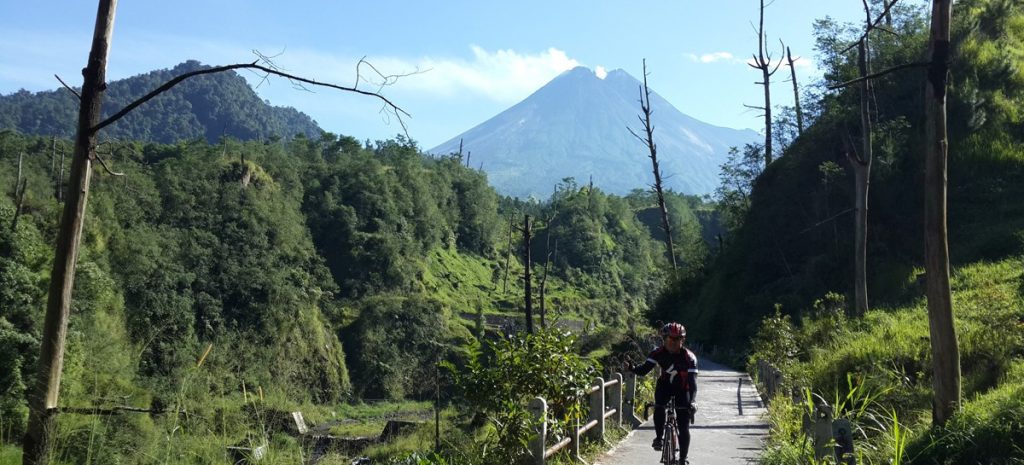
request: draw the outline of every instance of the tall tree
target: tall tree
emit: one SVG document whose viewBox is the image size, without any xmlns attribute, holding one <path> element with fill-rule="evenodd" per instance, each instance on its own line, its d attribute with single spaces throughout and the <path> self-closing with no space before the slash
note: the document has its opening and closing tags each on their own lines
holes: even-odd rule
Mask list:
<svg viewBox="0 0 1024 465">
<path fill-rule="evenodd" d="M 870 107 L 870 81 L 867 77 L 869 73 L 868 42 L 870 27 L 870 14 L 865 0 L 865 10 L 868 16 L 868 29 L 857 45 L 858 53 L 858 68 L 861 80 L 860 89 L 861 151 L 848 151 L 848 157 L 854 172 L 856 201 L 855 226 L 855 253 L 854 257 L 855 267 L 854 291 L 855 297 L 855 314 L 864 315 L 868 309 L 867 276 L 867 235 L 870 177 L 871 166 L 873 157 L 872 153 Z"/>
<path fill-rule="evenodd" d="M 656 194 L 662 222 L 662 228 L 665 233 L 666 248 L 673 270 L 677 270 L 677 265 L 668 211 L 666 207 L 662 181 L 662 175 L 657 156 L 657 147 L 653 139 L 653 132 L 654 128 L 651 121 L 650 91 L 647 84 L 646 60 L 644 58 L 643 65 L 644 82 L 640 92 L 640 101 L 642 113 L 638 118 L 644 128 L 644 136 L 639 135 L 630 128 L 627 128 L 631 134 L 645 144 L 649 151 L 654 177 L 654 189 Z"/>
<path fill-rule="evenodd" d="M 925 193 L 924 200 L 925 258 L 930 335 L 934 377 L 933 423 L 943 426 L 958 409 L 961 401 L 961 371 L 958 344 L 954 323 L 951 297 L 947 226 L 947 172 L 948 150 L 946 108 L 946 88 L 950 57 L 950 28 L 953 0 L 934 0 L 932 4 L 931 31 L 928 54 L 930 60 L 926 83 L 925 108 Z"/>
<path fill-rule="evenodd" d="M 770 78 L 778 69 L 783 61 L 779 60 L 772 69 L 772 57 L 767 52 L 767 37 L 764 31 L 764 13 L 765 7 L 764 0 L 760 0 L 758 38 L 759 46 L 757 54 L 753 56 L 753 63 L 748 63 L 751 67 L 760 71 L 762 76 L 762 81 L 754 83 L 763 86 L 764 98 L 764 107 L 746 105 L 749 108 L 764 110 L 765 130 L 764 157 L 766 167 L 773 161 L 772 142 L 772 120 L 770 86 Z"/>
<path fill-rule="evenodd" d="M 795 115 L 796 115 L 798 135 L 802 135 L 803 127 L 802 111 L 801 111 L 799 91 L 798 83 L 795 68 L 795 62 L 792 56 L 789 46 L 785 47 L 788 65 L 791 71 L 791 81 L 793 85 Z"/>
<path fill-rule="evenodd" d="M 100 0 L 89 59 L 83 74 L 84 79 L 80 97 L 80 105 L 71 170 L 71 184 L 62 213 L 51 277 L 35 385 L 29 396 L 29 420 L 23 443 L 23 464 L 30 465 L 50 463 L 53 436 L 56 431 L 55 418 L 63 365 L 63 358 L 75 269 L 82 230 L 96 143 L 96 133 L 93 129 L 99 122 L 105 82 L 106 64 L 112 33 L 117 0 Z"/>
<path fill-rule="evenodd" d="M 531 274 L 532 262 L 531 258 L 532 238 L 532 227 L 529 214 L 524 217 L 523 233 L 524 257 L 524 289 L 525 311 L 526 328 L 528 334 L 533 334 L 532 288 L 532 278 Z"/>
<path fill-rule="evenodd" d="M 855 188 L 855 226 L 854 259 L 855 266 L 854 277 L 854 313 L 861 316 L 869 309 L 867 286 L 867 242 L 870 177 L 873 156 L 872 149 L 871 120 L 871 80 L 885 74 L 913 65 L 903 65 L 888 69 L 876 74 L 871 74 L 870 59 L 870 34 L 886 16 L 897 0 L 885 3 L 885 9 L 877 19 L 872 19 L 868 0 L 862 0 L 865 16 L 865 32 L 849 47 L 840 53 L 844 53 L 853 47 L 857 46 L 858 79 L 828 88 L 833 89 L 841 88 L 855 83 L 859 85 L 861 145 L 860 150 L 856 149 L 852 143 L 846 143 L 846 155 L 854 172 Z"/>
<path fill-rule="evenodd" d="M 376 97 L 395 113 L 403 127 L 400 113 L 407 114 L 378 93 L 324 83 L 284 73 L 274 68 L 253 63 L 229 65 L 185 73 L 163 84 L 145 96 L 139 98 L 105 120 L 100 121 L 102 101 L 106 87 L 105 74 L 116 9 L 117 0 L 99 0 L 91 48 L 87 64 L 83 71 L 83 85 L 79 96 L 80 104 L 67 196 L 64 202 L 51 274 L 35 384 L 29 396 L 29 420 L 23 442 L 23 461 L 25 465 L 48 464 L 51 456 L 63 364 L 65 345 L 75 271 L 89 191 L 93 160 L 103 161 L 96 153 L 98 131 L 117 121 L 139 106 L 190 77 L 236 69 L 257 69 L 266 73 L 287 77 L 297 84 L 302 83 L 333 88 Z"/>
</svg>

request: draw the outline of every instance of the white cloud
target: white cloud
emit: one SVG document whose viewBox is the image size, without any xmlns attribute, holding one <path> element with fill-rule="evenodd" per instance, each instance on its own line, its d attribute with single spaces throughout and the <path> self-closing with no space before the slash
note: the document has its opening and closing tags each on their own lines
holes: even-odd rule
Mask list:
<svg viewBox="0 0 1024 465">
<path fill-rule="evenodd" d="M 712 63 L 720 61 L 734 61 L 734 56 L 728 52 L 713 52 L 699 55 L 691 53 L 687 54 L 687 57 L 691 59 L 691 61 L 702 63 Z"/>
<path fill-rule="evenodd" d="M 596 77 L 603 80 L 607 77 L 607 70 L 602 66 L 596 66 L 594 70 Z"/>
<path fill-rule="evenodd" d="M 419 97 L 449 97 L 470 93 L 493 101 L 508 103 L 519 101 L 561 73 L 580 65 L 578 61 L 569 57 L 564 51 L 554 48 L 534 53 L 524 53 L 509 49 L 490 51 L 474 45 L 470 47 L 473 57 L 430 57 L 412 58 L 388 56 L 368 56 L 365 60 L 383 75 L 400 75 L 395 84 L 383 91 L 388 94 L 413 94 Z M 281 67 L 297 72 L 310 67 L 306 74 L 313 75 L 324 81 L 352 85 L 355 81 L 358 58 L 344 57 L 318 51 L 290 49 L 274 60 Z M 369 68 L 364 66 L 361 71 L 360 89 L 376 90 L 374 84 L 382 80 Z"/>
<path fill-rule="evenodd" d="M 474 59 L 470 60 L 449 57 L 443 58 L 424 57 L 416 63 L 407 63 L 406 67 L 416 67 L 430 71 L 404 79 L 401 87 L 409 87 L 440 96 L 448 96 L 467 91 L 501 102 L 513 102 L 521 99 L 545 84 L 562 72 L 580 65 L 578 61 L 568 57 L 564 51 L 553 48 L 535 54 L 524 54 L 511 49 L 499 50 L 491 52 L 475 45 L 471 47 Z"/>
</svg>

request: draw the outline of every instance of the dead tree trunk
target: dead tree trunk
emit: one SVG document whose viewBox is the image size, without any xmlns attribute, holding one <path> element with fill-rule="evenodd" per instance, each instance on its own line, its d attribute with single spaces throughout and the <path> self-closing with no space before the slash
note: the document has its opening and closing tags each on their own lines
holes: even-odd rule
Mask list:
<svg viewBox="0 0 1024 465">
<path fill-rule="evenodd" d="M 766 168 L 773 160 L 772 137 L 772 123 L 770 84 L 770 78 L 778 69 L 782 62 L 781 58 L 772 70 L 771 66 L 772 58 L 766 51 L 767 43 L 767 39 L 764 29 L 764 0 L 760 0 L 760 8 L 758 34 L 759 49 L 757 54 L 752 57 L 754 62 L 748 65 L 761 71 L 762 81 L 754 83 L 763 86 L 764 94 L 764 107 L 748 106 L 748 108 L 759 109 L 764 110 L 765 130 L 765 137 L 764 150 L 765 164 Z"/>
<path fill-rule="evenodd" d="M 509 225 L 509 229 L 508 250 L 506 255 L 506 259 L 504 269 L 503 290 L 503 294 L 507 292 L 507 286 L 510 262 L 510 258 L 512 254 L 513 235 L 514 227 L 514 216 L 510 214 Z"/>
<path fill-rule="evenodd" d="M 641 140 L 648 148 L 654 176 L 654 188 L 657 198 L 659 210 L 662 222 L 662 228 L 666 235 L 665 240 L 667 252 L 673 270 L 677 270 L 677 265 L 668 211 L 665 203 L 661 172 L 657 156 L 657 147 L 653 139 L 653 127 L 651 120 L 650 91 L 647 84 L 646 60 L 643 60 L 643 67 L 644 81 L 643 86 L 640 90 L 640 100 L 642 115 L 637 116 L 644 128 L 644 136 L 637 135 L 632 129 L 628 129 L 633 136 Z"/>
<path fill-rule="evenodd" d="M 788 64 L 791 70 L 791 79 L 793 86 L 795 111 L 797 122 L 798 136 L 802 135 L 803 127 L 802 110 L 801 112 L 799 90 L 795 69 L 795 64 L 791 54 L 790 48 L 786 46 L 786 51 Z"/>
<path fill-rule="evenodd" d="M 931 37 L 928 54 L 930 58 L 925 98 L 926 130 L 924 218 L 925 236 L 925 258 L 928 308 L 934 379 L 933 423 L 943 426 L 959 408 L 961 397 L 961 373 L 959 351 L 953 316 L 950 283 L 947 226 L 947 171 L 948 149 L 946 115 L 946 85 L 950 55 L 950 29 L 952 0 L 934 0 L 931 21 Z"/>
<path fill-rule="evenodd" d="M 11 226 L 11 231 L 15 231 L 23 208 L 25 191 L 27 187 L 27 179 L 23 177 L 23 161 L 24 153 L 19 153 L 17 172 L 17 176 L 15 184 L 15 191 L 14 193 L 16 206 L 15 212 Z"/>
<path fill-rule="evenodd" d="M 867 33 L 858 45 L 858 66 L 862 80 L 860 84 L 861 124 L 862 146 L 859 154 L 850 159 L 855 175 L 856 208 L 855 223 L 855 275 L 854 284 L 855 304 L 854 309 L 856 315 L 864 315 L 868 309 L 867 276 L 866 268 L 867 252 L 867 234 L 869 203 L 870 174 L 873 156 L 872 151 L 870 112 L 870 80 L 866 78 L 870 72 L 867 54 Z"/>
<path fill-rule="evenodd" d="M 52 180 L 54 173 L 54 169 L 56 161 L 56 136 L 52 136 L 51 160 L 51 163 L 49 173 L 50 179 Z"/>
<path fill-rule="evenodd" d="M 525 214 L 523 230 L 524 238 L 524 264 L 525 268 L 524 275 L 524 287 L 525 309 L 526 326 L 528 334 L 533 334 L 532 287 L 531 266 L 532 268 L 531 257 L 532 235 L 530 216 Z"/>
<path fill-rule="evenodd" d="M 105 88 L 105 73 L 115 14 L 117 0 L 100 0 L 89 59 L 83 74 L 80 109 L 71 169 L 70 186 L 59 228 L 54 262 L 51 274 L 36 382 L 29 397 L 29 420 L 23 444 L 23 465 L 49 464 L 52 448 L 53 437 L 56 432 L 54 410 L 57 406 L 62 371 L 64 350 L 76 262 L 88 196 L 92 160 L 96 141 L 95 126 L 99 123 L 102 99 Z"/>
<path fill-rule="evenodd" d="M 542 330 L 547 328 L 546 313 L 546 282 L 548 275 L 550 266 L 553 259 L 553 255 L 550 251 L 550 233 L 548 230 L 547 237 L 547 244 L 546 249 L 549 252 L 546 254 L 544 267 L 542 276 L 540 280 L 539 290 L 540 306 L 540 322 Z M 557 241 L 556 239 L 554 255 L 557 255 Z"/>
<path fill-rule="evenodd" d="M 64 175 L 65 157 L 65 153 L 63 149 L 61 151 L 60 164 L 58 168 L 58 175 L 55 181 L 55 196 L 59 204 L 64 201 L 63 195 L 64 187 Z"/>
</svg>

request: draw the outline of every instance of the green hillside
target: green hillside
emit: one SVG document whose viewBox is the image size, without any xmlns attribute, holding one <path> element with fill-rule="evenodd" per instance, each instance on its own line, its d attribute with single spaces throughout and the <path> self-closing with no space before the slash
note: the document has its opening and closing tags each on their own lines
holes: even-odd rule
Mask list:
<svg viewBox="0 0 1024 465">
<path fill-rule="evenodd" d="M 310 117 L 290 107 L 275 107 L 260 98 L 240 75 L 233 71 L 193 77 L 155 98 L 104 130 L 103 137 L 109 139 L 174 143 L 181 140 L 202 139 L 214 143 L 224 137 L 246 140 L 289 138 L 299 134 L 317 138 L 321 130 Z M 0 129 L 13 129 L 22 133 L 63 138 L 73 138 L 78 116 L 78 101 L 66 88 L 34 93 L 22 90 L 8 95 L 0 95 Z M 109 83 L 104 96 L 103 115 L 108 116 L 178 75 L 209 67 L 191 59 L 170 69 L 158 70 Z"/>
</svg>

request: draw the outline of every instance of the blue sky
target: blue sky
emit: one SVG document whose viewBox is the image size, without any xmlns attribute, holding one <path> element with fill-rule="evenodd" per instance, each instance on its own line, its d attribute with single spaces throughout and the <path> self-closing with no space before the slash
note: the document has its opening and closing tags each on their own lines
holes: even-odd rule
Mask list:
<svg viewBox="0 0 1024 465">
<path fill-rule="evenodd" d="M 685 113 L 709 123 L 736 128 L 759 128 L 763 119 L 742 104 L 763 104 L 758 72 L 745 64 L 758 45 L 752 23 L 757 23 L 757 0 L 694 1 L 690 0 L 632 2 L 596 0 L 440 1 L 347 1 L 124 0 L 118 5 L 107 79 L 122 78 L 193 59 L 212 65 L 252 61 L 252 49 L 277 57 L 275 63 L 290 72 L 344 85 L 353 85 L 356 64 L 362 56 L 386 73 L 401 74 L 420 70 L 381 91 L 413 115 L 407 122 L 409 134 L 425 149 L 440 144 L 518 102 L 566 69 L 578 66 L 609 70 L 620 68 L 641 79 L 641 59 L 647 58 L 650 86 Z M 80 84 L 95 18 L 96 3 L 83 0 L 0 0 L 0 94 L 8 94 L 22 88 L 35 91 L 57 88 L 56 73 L 73 85 Z M 294 89 L 286 80 L 272 79 L 256 91 L 275 105 L 292 106 L 312 116 L 325 130 L 371 140 L 392 137 L 402 129 L 380 112 L 379 101 L 326 89 L 311 92 Z M 862 21 L 861 0 L 773 0 L 766 11 L 766 31 L 775 57 L 780 57 L 778 39 L 783 39 L 801 59 L 797 76 L 802 85 L 820 77 L 814 58 L 812 28 L 814 19 L 829 15 L 841 21 Z M 787 68 L 781 68 L 774 79 L 773 100 L 781 105 L 793 103 Z"/>
</svg>

